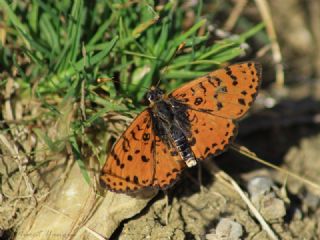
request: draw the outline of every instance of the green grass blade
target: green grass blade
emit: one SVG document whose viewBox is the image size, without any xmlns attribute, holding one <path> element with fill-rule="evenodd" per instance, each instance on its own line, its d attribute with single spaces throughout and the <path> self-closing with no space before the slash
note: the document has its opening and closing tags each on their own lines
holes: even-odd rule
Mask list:
<svg viewBox="0 0 320 240">
<path fill-rule="evenodd" d="M 76 58 L 80 52 L 80 46 L 81 28 L 84 17 L 84 10 L 83 1 L 81 0 L 75 0 L 73 4 L 71 14 L 68 23 L 68 33 L 65 46 L 63 50 L 65 54 L 63 58 L 61 58 L 61 62 L 57 63 L 59 66 L 58 72 L 61 72 L 66 69 L 71 65 L 69 64 L 74 64 L 76 60 Z"/>
<path fill-rule="evenodd" d="M 51 54 L 55 53 L 56 52 L 60 52 L 59 37 L 54 28 L 50 20 L 50 16 L 47 14 L 42 14 L 39 23 L 40 30 L 49 46 L 51 50 Z"/>
<path fill-rule="evenodd" d="M 84 159 L 83 158 L 79 147 L 75 136 L 71 136 L 69 140 L 71 145 L 73 154 L 74 154 L 74 158 L 78 165 L 80 169 L 82 175 L 87 183 L 88 184 L 92 183 L 91 182 L 89 175 L 89 174 L 84 163 Z"/>
<path fill-rule="evenodd" d="M 91 65 L 95 65 L 102 61 L 110 52 L 115 46 L 119 38 L 120 37 L 116 36 L 109 42 L 104 44 L 104 50 L 96 54 L 90 58 L 89 64 Z M 58 75 L 55 77 L 57 78 L 56 80 L 65 78 L 69 77 L 75 73 L 76 71 L 80 71 L 84 69 L 84 60 L 82 57 L 81 59 L 77 61 L 77 62 L 73 67 L 69 67 L 66 71 L 62 72 Z"/>
<path fill-rule="evenodd" d="M 0 0 L 0 6 L 2 7 L 2 11 L 8 15 L 9 19 L 16 28 L 20 29 L 23 33 L 27 33 L 28 31 L 28 29 L 24 26 L 8 4 L 7 1 L 3 0 Z"/>
</svg>

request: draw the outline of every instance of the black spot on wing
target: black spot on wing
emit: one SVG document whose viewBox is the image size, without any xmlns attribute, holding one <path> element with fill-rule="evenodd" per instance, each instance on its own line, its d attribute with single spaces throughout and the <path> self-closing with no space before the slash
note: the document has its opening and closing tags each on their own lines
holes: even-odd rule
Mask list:
<svg viewBox="0 0 320 240">
<path fill-rule="evenodd" d="M 241 109 L 240 110 L 237 115 L 242 115 L 244 111 L 245 110 Z"/>
<path fill-rule="evenodd" d="M 248 93 L 244 90 L 240 93 L 244 96 L 248 95 L 246 94 Z"/>
<path fill-rule="evenodd" d="M 246 103 L 244 99 L 243 98 L 239 98 L 238 101 L 238 103 L 244 106 L 246 105 Z"/>
<path fill-rule="evenodd" d="M 141 158 L 142 161 L 146 163 L 146 162 L 150 162 L 148 161 L 151 160 L 144 155 L 142 155 Z"/>
<path fill-rule="evenodd" d="M 195 91 L 192 87 L 191 89 L 192 93 L 192 97 L 193 96 L 195 95 Z"/>
<path fill-rule="evenodd" d="M 197 97 L 194 102 L 194 103 L 197 107 L 199 105 L 203 102 L 203 98 L 199 97 Z"/>
<path fill-rule="evenodd" d="M 132 130 L 130 133 L 133 139 L 137 141 L 138 141 L 138 140 L 135 135 L 135 132 Z M 138 124 L 138 126 L 139 126 L 139 125 Z"/>
<path fill-rule="evenodd" d="M 123 137 L 122 148 L 122 149 L 124 152 L 128 152 L 130 148 L 130 144 L 129 140 L 125 137 Z"/>
<path fill-rule="evenodd" d="M 135 184 L 139 184 L 139 180 L 137 176 L 135 176 L 133 177 L 133 181 Z"/>
<path fill-rule="evenodd" d="M 208 147 L 206 147 L 204 154 L 206 155 L 209 151 L 210 153 L 210 148 Z"/>
<path fill-rule="evenodd" d="M 203 94 L 206 96 L 207 89 L 206 91 L 206 89 L 203 85 L 201 81 L 199 84 L 199 87 L 203 90 Z"/>
<path fill-rule="evenodd" d="M 219 87 L 222 82 L 222 81 L 221 79 L 217 77 L 213 77 L 209 75 L 208 74 L 207 79 L 208 83 L 212 85 L 212 86 L 216 88 Z"/>
<path fill-rule="evenodd" d="M 217 105 L 218 112 L 222 107 L 223 109 L 223 104 L 221 102 L 217 102 L 216 107 Z"/>
<path fill-rule="evenodd" d="M 144 133 L 142 138 L 143 138 L 144 141 L 146 141 L 150 140 L 150 133 Z"/>
</svg>

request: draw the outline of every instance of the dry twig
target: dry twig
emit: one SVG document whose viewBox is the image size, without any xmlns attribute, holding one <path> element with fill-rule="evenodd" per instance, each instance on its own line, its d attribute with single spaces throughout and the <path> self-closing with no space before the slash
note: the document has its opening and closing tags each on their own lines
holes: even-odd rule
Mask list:
<svg viewBox="0 0 320 240">
<path fill-rule="evenodd" d="M 265 22 L 266 26 L 267 33 L 271 42 L 271 45 L 273 60 L 275 64 L 276 74 L 276 86 L 280 88 L 283 88 L 284 84 L 284 70 L 282 62 L 282 57 L 279 44 L 277 40 L 277 37 L 272 18 L 268 4 L 266 0 L 255 0 L 257 6 L 264 22 Z"/>
<path fill-rule="evenodd" d="M 240 1 L 236 1 L 236 4 L 233 9 L 229 15 L 229 17 L 225 23 L 223 27 L 224 30 L 228 32 L 230 32 L 233 28 L 242 12 L 246 5 L 247 5 L 248 1 L 249 0 L 238 0 Z"/>
<path fill-rule="evenodd" d="M 276 170 L 284 174 L 300 181 L 318 190 L 320 190 L 320 185 L 304 177 L 302 177 L 290 171 L 277 166 L 270 163 L 262 159 L 257 157 L 254 153 L 243 147 L 236 146 L 235 144 L 234 144 L 230 146 L 230 148 L 237 152 L 239 152 L 244 155 L 260 163 Z"/>
</svg>

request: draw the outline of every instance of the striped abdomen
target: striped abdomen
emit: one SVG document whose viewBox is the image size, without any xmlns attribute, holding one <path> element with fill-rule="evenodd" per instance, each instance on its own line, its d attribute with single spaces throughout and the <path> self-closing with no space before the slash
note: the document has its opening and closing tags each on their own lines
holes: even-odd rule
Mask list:
<svg viewBox="0 0 320 240">
<path fill-rule="evenodd" d="M 181 157 L 185 162 L 188 167 L 191 167 L 196 165 L 197 163 L 195 158 L 188 141 L 186 137 L 183 133 L 182 130 L 176 127 L 173 127 L 173 129 L 171 129 L 171 136 L 175 146 Z"/>
</svg>

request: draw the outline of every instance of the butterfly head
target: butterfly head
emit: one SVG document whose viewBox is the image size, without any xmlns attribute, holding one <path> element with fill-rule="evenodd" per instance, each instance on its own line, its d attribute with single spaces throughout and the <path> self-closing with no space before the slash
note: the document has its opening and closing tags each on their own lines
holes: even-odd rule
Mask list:
<svg viewBox="0 0 320 240">
<path fill-rule="evenodd" d="M 148 93 L 147 96 L 148 101 L 152 104 L 153 103 L 155 103 L 163 99 L 164 92 L 159 88 L 153 86 Z"/>
</svg>

